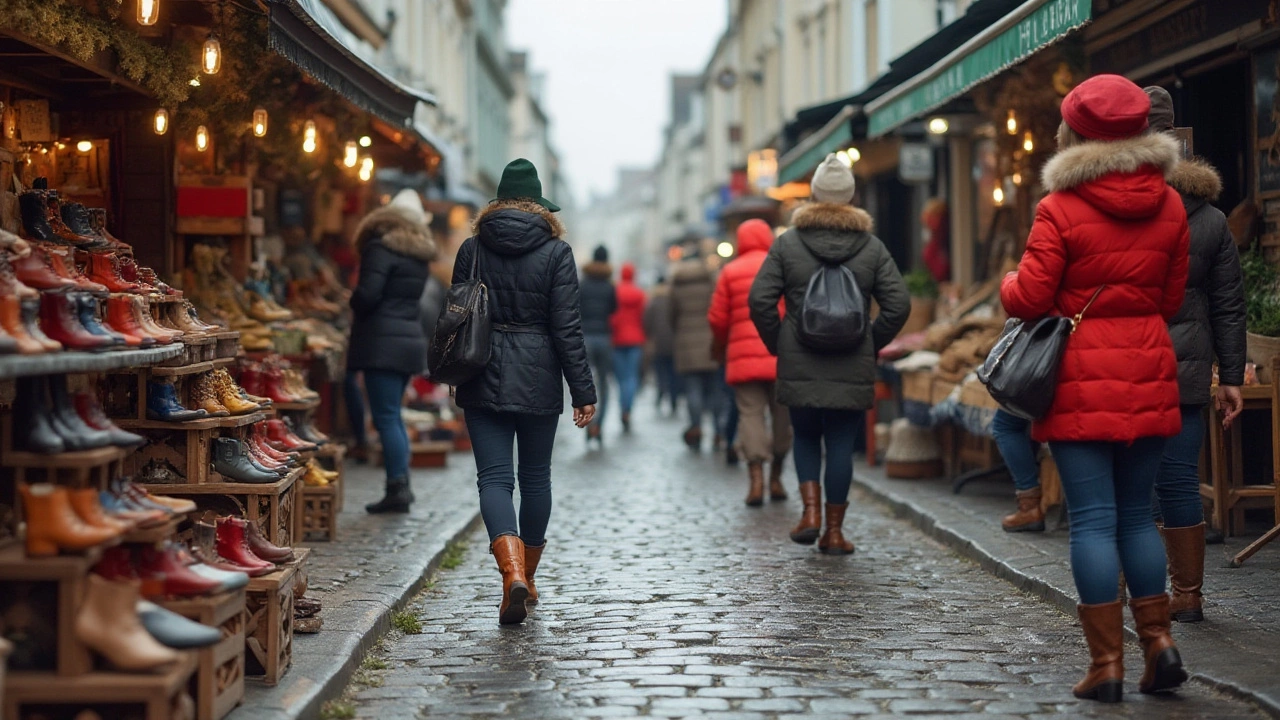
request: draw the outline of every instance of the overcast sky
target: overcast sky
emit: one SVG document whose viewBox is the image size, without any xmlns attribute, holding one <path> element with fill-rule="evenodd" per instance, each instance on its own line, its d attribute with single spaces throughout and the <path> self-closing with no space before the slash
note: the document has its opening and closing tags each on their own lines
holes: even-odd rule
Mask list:
<svg viewBox="0 0 1280 720">
<path fill-rule="evenodd" d="M 651 166 L 661 149 L 661 133 L 669 118 L 669 76 L 671 72 L 701 72 L 726 24 L 726 0 L 511 0 L 506 17 L 507 44 L 510 50 L 529 50 L 533 71 L 547 74 L 543 107 L 552 120 L 553 143 L 560 152 L 572 187 L 580 203 L 584 203 L 591 192 L 606 193 L 615 186 L 616 169 L 621 166 Z"/>
</svg>

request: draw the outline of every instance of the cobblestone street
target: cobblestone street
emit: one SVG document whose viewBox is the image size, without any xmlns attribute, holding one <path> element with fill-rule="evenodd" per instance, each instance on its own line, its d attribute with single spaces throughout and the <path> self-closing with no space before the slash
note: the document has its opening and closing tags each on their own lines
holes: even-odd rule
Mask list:
<svg viewBox="0 0 1280 720">
<path fill-rule="evenodd" d="M 787 470 L 789 501 L 751 510 L 742 503 L 746 471 L 726 468 L 708 453 L 695 457 L 678 444 L 680 421 L 655 418 L 647 407 L 638 413 L 635 435 L 622 437 L 612 417 L 605 451 L 587 451 L 582 437 L 565 422 L 557 451 L 555 506 L 549 544 L 537 581 L 543 600 L 522 627 L 498 626 L 499 579 L 482 530 L 410 608 L 421 624 L 421 634 L 393 633 L 366 663 L 347 695 L 359 718 L 470 717 L 570 718 L 631 716 L 744 718 L 932 715 L 998 717 L 1263 718 L 1255 707 L 1191 683 L 1175 696 L 1142 697 L 1135 687 L 1141 669 L 1136 644 L 1127 649 L 1127 695 L 1120 706 L 1075 701 L 1069 691 L 1088 661 L 1076 621 L 984 572 L 856 492 L 846 528 L 859 549 L 850 558 L 826 557 L 785 537 L 800 508 L 792 468 Z"/>
</svg>

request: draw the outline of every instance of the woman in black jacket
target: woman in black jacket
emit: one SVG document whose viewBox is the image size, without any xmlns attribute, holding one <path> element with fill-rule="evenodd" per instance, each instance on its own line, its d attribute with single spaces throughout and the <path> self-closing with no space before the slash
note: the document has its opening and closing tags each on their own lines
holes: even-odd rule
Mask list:
<svg viewBox="0 0 1280 720">
<path fill-rule="evenodd" d="M 436 257 L 436 248 L 426 224 L 427 215 L 415 190 L 402 190 L 388 206 L 372 211 L 361 223 L 356 232 L 356 246 L 361 258 L 358 284 L 350 299 L 353 317 L 347 361 L 348 374 L 362 370 L 373 423 L 381 441 L 386 472 L 386 491 L 383 500 L 365 506 L 368 513 L 407 512 L 414 499 L 409 482 L 409 442 L 401 415 L 402 398 L 410 377 L 421 372 L 427 346 L 421 323 L 419 304 L 428 275 L 428 264 Z"/>
<path fill-rule="evenodd" d="M 1191 159 L 1180 162 L 1166 180 L 1181 195 L 1187 214 L 1190 233 L 1189 269 L 1184 302 L 1168 326 L 1177 357 L 1182 423 L 1181 433 L 1167 440 L 1155 485 L 1171 577 L 1170 611 L 1173 619 L 1182 622 L 1203 621 L 1201 594 L 1204 573 L 1205 529 L 1199 479 L 1199 458 L 1204 432 L 1204 412 L 1211 393 L 1214 359 L 1218 364 L 1219 384 L 1215 400 L 1225 412 L 1224 423 L 1229 424 L 1244 408 L 1239 386 L 1243 385 L 1246 350 L 1244 290 L 1239 256 L 1224 214 L 1213 206 L 1223 187 L 1217 171 L 1204 160 Z M 1161 87 L 1144 88 L 1151 100 L 1150 132 L 1174 132 L 1174 118 L 1171 95 Z"/>
<path fill-rule="evenodd" d="M 478 275 L 488 288 L 493 335 L 490 363 L 479 375 L 456 389 L 456 402 L 463 407 L 477 465 L 481 512 L 504 583 L 499 619 L 502 624 L 521 623 L 527 615 L 526 602 L 536 605 L 538 597 L 533 580 L 543 552 L 552 503 L 550 469 L 553 444 L 563 404 L 563 381 L 568 381 L 577 427 L 586 427 L 594 417 L 596 397 L 583 336 L 576 265 L 570 245 L 560 240 L 564 229 L 553 213 L 560 209 L 544 198 L 534 165 L 521 158 L 506 166 L 496 197 L 477 217 L 473 237 L 464 242 L 455 261 L 453 283 L 469 280 L 475 254 Z M 512 500 L 517 475 L 513 460 L 513 440 L 519 444 L 521 506 L 518 518 Z"/>
</svg>

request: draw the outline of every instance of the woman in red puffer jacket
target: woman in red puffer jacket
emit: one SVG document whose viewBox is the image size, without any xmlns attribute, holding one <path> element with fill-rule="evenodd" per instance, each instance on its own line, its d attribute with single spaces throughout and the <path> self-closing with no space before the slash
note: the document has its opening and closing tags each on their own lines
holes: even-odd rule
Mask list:
<svg viewBox="0 0 1280 720">
<path fill-rule="evenodd" d="M 762 506 L 764 489 L 763 463 L 770 460 L 770 494 L 772 500 L 785 500 L 787 495 L 781 481 L 785 458 L 791 446 L 792 436 L 788 410 L 777 402 L 774 385 L 777 374 L 777 358 L 767 350 L 750 315 L 748 300 L 751 287 L 773 243 L 774 235 L 768 224 L 761 220 L 753 219 L 740 224 L 737 233 L 739 257 L 726 265 L 720 274 L 708 313 L 715 345 L 726 352 L 726 382 L 733 387 L 739 412 L 739 445 L 747 460 L 750 485 L 746 503 L 754 507 Z M 766 409 L 772 424 L 771 434 L 766 422 Z"/>
<path fill-rule="evenodd" d="M 643 350 L 646 339 L 643 322 L 647 298 L 645 292 L 635 284 L 635 266 L 631 263 L 626 263 L 621 267 L 620 282 L 616 290 L 617 308 L 610 318 L 614 356 L 614 371 L 619 385 L 621 400 L 621 416 L 624 432 L 629 432 L 631 427 L 631 411 L 639 385 Z"/>
<path fill-rule="evenodd" d="M 1072 571 L 1080 597 L 1079 616 L 1093 658 L 1088 674 L 1073 690 L 1077 697 L 1112 702 L 1121 700 L 1123 684 L 1123 604 L 1118 598 L 1118 576 L 1122 569 L 1132 598 L 1130 606 L 1145 655 L 1145 670 L 1138 687 L 1144 693 L 1174 689 L 1187 678 L 1170 634 L 1170 602 L 1165 590 L 1165 552 L 1150 509 L 1165 438 L 1179 433 L 1181 423 L 1176 359 L 1166 324 L 1181 307 L 1188 273 L 1189 230 L 1181 196 L 1164 182 L 1179 160 L 1178 142 L 1163 133 L 1147 134 L 1149 101 L 1143 90 L 1119 75 L 1100 75 L 1083 82 L 1063 100 L 1058 153 L 1044 166 L 1043 183 L 1050 194 L 1040 202 L 1020 268 L 1004 279 L 1000 296 L 1010 316 L 1030 321 L 1049 315 L 1084 315 L 1061 360 L 1053 406 L 1032 428 L 1035 439 L 1048 442 L 1060 472 L 1071 520 L 1070 547 Z"/>
</svg>

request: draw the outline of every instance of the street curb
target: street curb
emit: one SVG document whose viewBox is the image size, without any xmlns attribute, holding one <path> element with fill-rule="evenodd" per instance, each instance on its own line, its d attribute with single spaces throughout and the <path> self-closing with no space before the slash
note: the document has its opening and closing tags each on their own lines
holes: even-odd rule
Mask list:
<svg viewBox="0 0 1280 720">
<path fill-rule="evenodd" d="M 895 516 L 909 521 L 919 529 L 948 547 L 961 556 L 977 564 L 989 573 L 1050 604 L 1069 616 L 1075 617 L 1077 601 L 1073 592 L 1017 569 L 986 548 L 978 541 L 941 522 L 926 508 L 860 477 L 855 473 L 853 481 L 855 486 L 892 511 Z M 1272 717 L 1280 719 L 1280 702 L 1232 681 L 1200 672 L 1189 672 L 1190 679 L 1214 690 L 1251 703 Z M 1130 639 L 1137 640 L 1137 634 L 1127 624 L 1125 630 Z"/>
<path fill-rule="evenodd" d="M 477 530 L 482 524 L 481 516 L 478 510 L 467 523 L 434 552 L 414 582 L 403 588 L 393 602 L 380 613 L 371 624 L 356 631 L 359 635 L 355 642 L 355 652 L 349 653 L 344 661 L 334 665 L 325 678 L 306 691 L 305 698 L 293 703 L 280 717 L 295 719 L 319 717 L 324 704 L 341 696 L 370 649 L 391 629 L 391 619 L 394 613 L 404 608 L 438 569 L 448 546 L 466 538 Z"/>
</svg>

